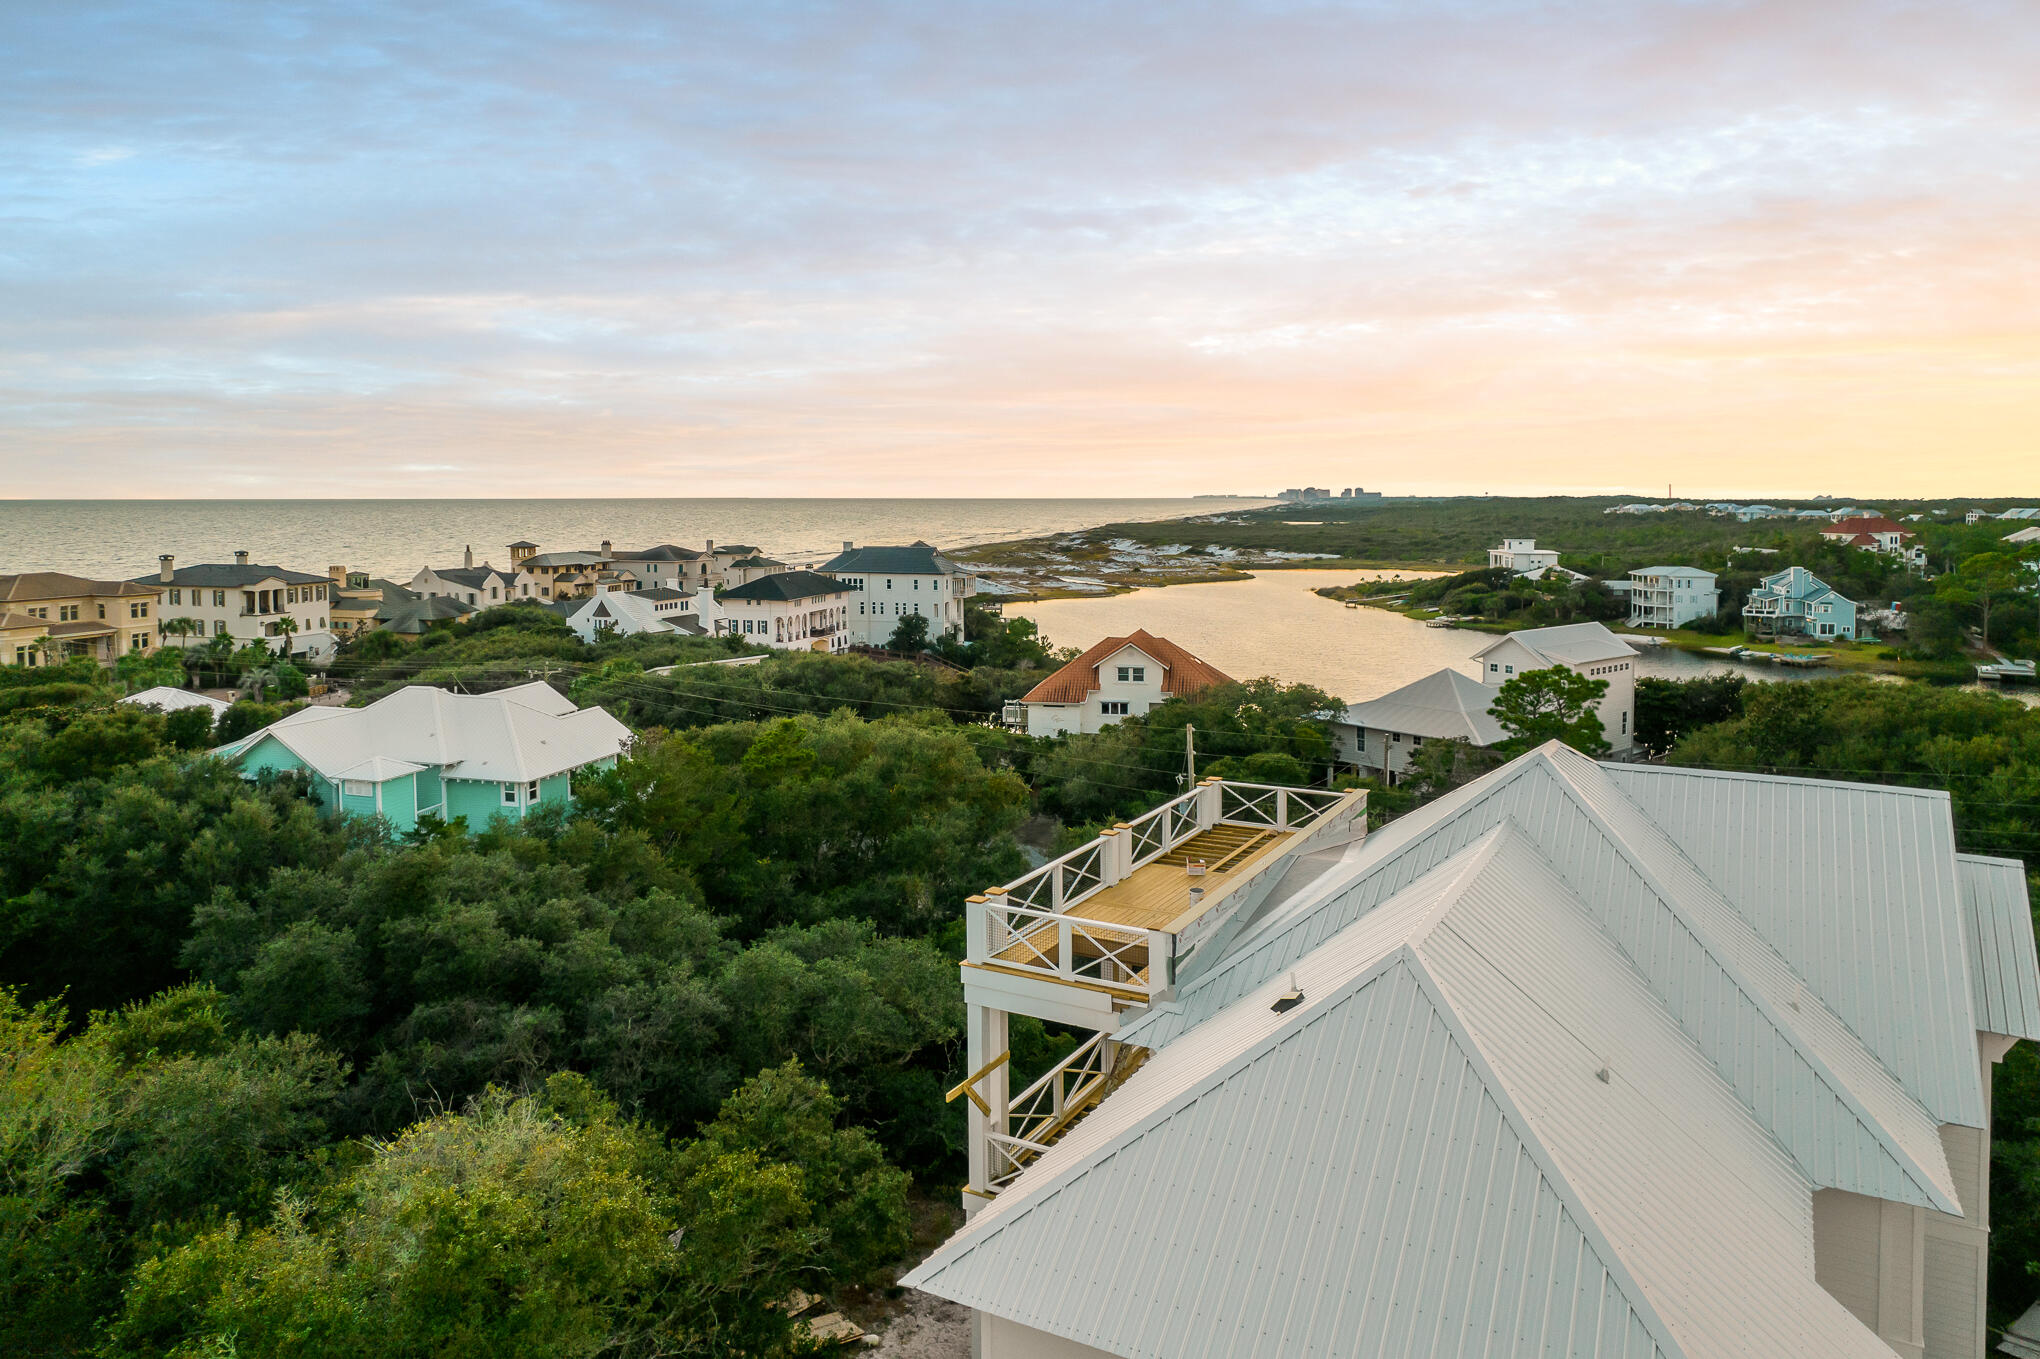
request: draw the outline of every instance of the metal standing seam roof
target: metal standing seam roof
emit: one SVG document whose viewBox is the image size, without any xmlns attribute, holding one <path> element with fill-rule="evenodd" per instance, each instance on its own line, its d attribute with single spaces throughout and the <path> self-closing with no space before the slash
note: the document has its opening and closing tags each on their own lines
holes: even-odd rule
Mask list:
<svg viewBox="0 0 2040 1359">
<path fill-rule="evenodd" d="M 1521 830 L 1497 826 L 1327 944 L 1200 1026 L 1199 1041 L 1166 1047 L 903 1282 L 1125 1356 L 1427 1355 L 1736 1356 L 1770 1353 L 1889 1357 L 1889 1351 L 1814 1281 L 1808 1186 Z M 1281 1016 L 1268 1003 L 1294 981 L 1305 1003 Z"/>
<path fill-rule="evenodd" d="M 1635 649 L 1598 621 L 1524 630 L 1509 633 L 1475 653 L 1473 659 L 1478 660 L 1513 640 L 1553 665 L 1571 665 L 1634 657 Z"/>
<path fill-rule="evenodd" d="M 2040 1039 L 2040 963 L 2036 963 L 2032 915 L 2027 896 L 2024 864 L 2020 860 L 1972 855 L 1957 856 L 1967 917 L 1971 983 L 1978 1029 L 2017 1038 Z"/>
<path fill-rule="evenodd" d="M 231 706 L 228 702 L 203 694 L 168 686 L 155 686 L 125 697 L 119 701 L 130 705 L 154 707 L 165 712 L 194 707 L 206 708 L 217 715 Z"/>
<path fill-rule="evenodd" d="M 1935 1120 L 1679 853 L 1676 844 L 1605 780 L 1605 768 L 1553 742 L 1371 836 L 1359 868 L 1328 875 L 1257 923 L 1210 972 L 1186 983 L 1176 1000 L 1127 1025 L 1123 1040 L 1153 1047 L 1171 1043 L 1230 1003 L 1268 981 L 1496 825 L 1509 820 L 1524 828 L 1656 988 L 1662 1002 L 1816 1184 L 1945 1208 L 1957 1202 Z M 1972 1031 L 1949 1049 L 1948 1063 L 1968 1075 L 1972 1098 L 1981 1099 Z M 1906 995 L 1904 977 L 1894 976 L 1888 997 Z"/>
<path fill-rule="evenodd" d="M 1488 711 L 1497 690 L 1448 667 L 1377 698 L 1348 706 L 1339 720 L 1357 727 L 1418 735 L 1428 738 L 1465 740 L 1482 747 L 1505 740 L 1508 734 Z"/>
<path fill-rule="evenodd" d="M 461 695 L 428 686 L 409 686 L 362 708 L 307 707 L 215 752 L 232 762 L 266 737 L 275 738 L 325 778 L 364 777 L 348 773 L 376 756 L 441 770 L 449 778 L 528 783 L 620 754 L 630 738 L 630 730 L 601 708 L 580 709 L 546 684 L 534 683 L 486 695 Z"/>
</svg>

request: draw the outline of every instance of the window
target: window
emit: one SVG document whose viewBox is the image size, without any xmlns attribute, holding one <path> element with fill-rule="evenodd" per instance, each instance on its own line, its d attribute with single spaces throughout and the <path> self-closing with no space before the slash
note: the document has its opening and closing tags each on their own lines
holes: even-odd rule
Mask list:
<svg viewBox="0 0 2040 1359">
<path fill-rule="evenodd" d="M 213 630 L 215 635 L 225 635 L 227 631 L 227 625 L 225 619 L 214 620 Z"/>
<path fill-rule="evenodd" d="M 535 802 L 539 800 L 540 794 L 540 785 L 538 780 L 531 780 L 526 787 L 526 802 Z"/>
<path fill-rule="evenodd" d="M 59 621 L 74 621 L 78 619 L 80 606 L 74 605 L 59 606 Z"/>
<path fill-rule="evenodd" d="M 130 609 L 130 619 L 143 619 L 149 616 L 147 603 L 137 602 L 131 602 Z"/>
<path fill-rule="evenodd" d="M 169 602 L 174 605 L 180 605 L 182 602 L 182 594 L 181 589 L 174 588 L 169 591 Z"/>
<path fill-rule="evenodd" d="M 286 587 L 287 603 L 294 604 L 298 602 L 298 588 L 294 587 Z"/>
<path fill-rule="evenodd" d="M 1500 668 L 1498 663 L 1490 663 L 1488 668 L 1490 673 L 1498 673 Z"/>
<path fill-rule="evenodd" d="M 222 589 L 217 589 L 213 591 L 213 607 L 224 608 L 226 605 L 226 591 Z M 196 602 L 196 596 L 193 601 Z"/>
<path fill-rule="evenodd" d="M 130 652 L 140 652 L 145 650 L 147 646 L 147 634 L 138 632 L 130 635 Z"/>
<path fill-rule="evenodd" d="M 1102 715 L 1129 715 L 1129 703 L 1125 701 L 1102 701 L 1100 705 Z"/>
<path fill-rule="evenodd" d="M 518 801 L 518 785 L 511 783 L 503 783 L 501 787 L 501 796 L 503 805 L 510 806 L 516 805 Z"/>
<path fill-rule="evenodd" d="M 373 795 L 373 785 L 370 781 L 362 780 L 343 780 L 343 793 L 348 796 L 355 796 L 364 797 Z"/>
<path fill-rule="evenodd" d="M 1514 671 L 1513 665 L 1505 666 L 1505 673 L 1513 675 Z"/>
</svg>

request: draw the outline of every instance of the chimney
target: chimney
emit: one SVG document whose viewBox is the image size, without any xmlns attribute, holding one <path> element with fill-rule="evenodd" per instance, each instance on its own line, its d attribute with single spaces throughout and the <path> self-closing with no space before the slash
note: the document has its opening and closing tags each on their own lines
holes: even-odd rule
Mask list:
<svg viewBox="0 0 2040 1359">
<path fill-rule="evenodd" d="M 159 581 L 167 583 L 174 581 L 174 557 L 170 554 L 160 554 L 159 559 Z"/>
<path fill-rule="evenodd" d="M 854 549 L 854 542 L 850 540 L 843 540 L 842 547 L 843 552 L 848 553 Z"/>
<path fill-rule="evenodd" d="M 328 566 L 328 575 L 330 579 L 340 586 L 345 586 L 347 579 L 346 567 L 342 564 L 336 564 Z"/>
<path fill-rule="evenodd" d="M 236 565 L 246 566 L 248 563 L 249 554 L 247 550 L 237 550 L 234 555 Z"/>
<path fill-rule="evenodd" d="M 608 558 L 612 556 L 612 545 L 611 540 L 604 539 L 600 545 L 600 550 L 603 557 Z"/>
<path fill-rule="evenodd" d="M 474 566 L 471 544 L 464 549 L 464 568 L 470 569 Z"/>
<path fill-rule="evenodd" d="M 713 539 L 705 540 L 705 551 L 712 554 L 714 551 L 715 545 Z"/>
</svg>

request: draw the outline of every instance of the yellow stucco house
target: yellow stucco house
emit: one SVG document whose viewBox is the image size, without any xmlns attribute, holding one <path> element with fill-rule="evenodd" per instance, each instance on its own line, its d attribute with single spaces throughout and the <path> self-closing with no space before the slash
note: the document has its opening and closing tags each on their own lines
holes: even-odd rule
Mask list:
<svg viewBox="0 0 2040 1359">
<path fill-rule="evenodd" d="M 160 589 L 135 582 L 94 580 L 56 572 L 30 572 L 0 576 L 0 663 L 29 666 L 57 663 L 74 656 L 89 656 L 108 665 L 123 654 L 151 652 L 158 644 Z"/>
</svg>

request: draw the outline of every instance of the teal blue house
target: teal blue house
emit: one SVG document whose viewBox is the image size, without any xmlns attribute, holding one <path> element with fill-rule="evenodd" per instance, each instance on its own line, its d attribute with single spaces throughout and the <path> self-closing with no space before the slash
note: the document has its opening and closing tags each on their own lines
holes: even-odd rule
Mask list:
<svg viewBox="0 0 2040 1359">
<path fill-rule="evenodd" d="M 425 686 L 408 687 L 363 708 L 308 707 L 214 752 L 252 779 L 266 772 L 295 771 L 310 777 L 316 802 L 328 815 L 342 812 L 385 817 L 399 832 L 414 828 L 421 816 L 465 817 L 470 828 L 486 825 L 496 815 L 518 820 L 540 807 L 570 803 L 573 771 L 612 765 L 630 740 L 629 730 L 602 708 L 579 709 L 547 684 L 535 683 L 486 695 L 464 695 Z"/>
</svg>

